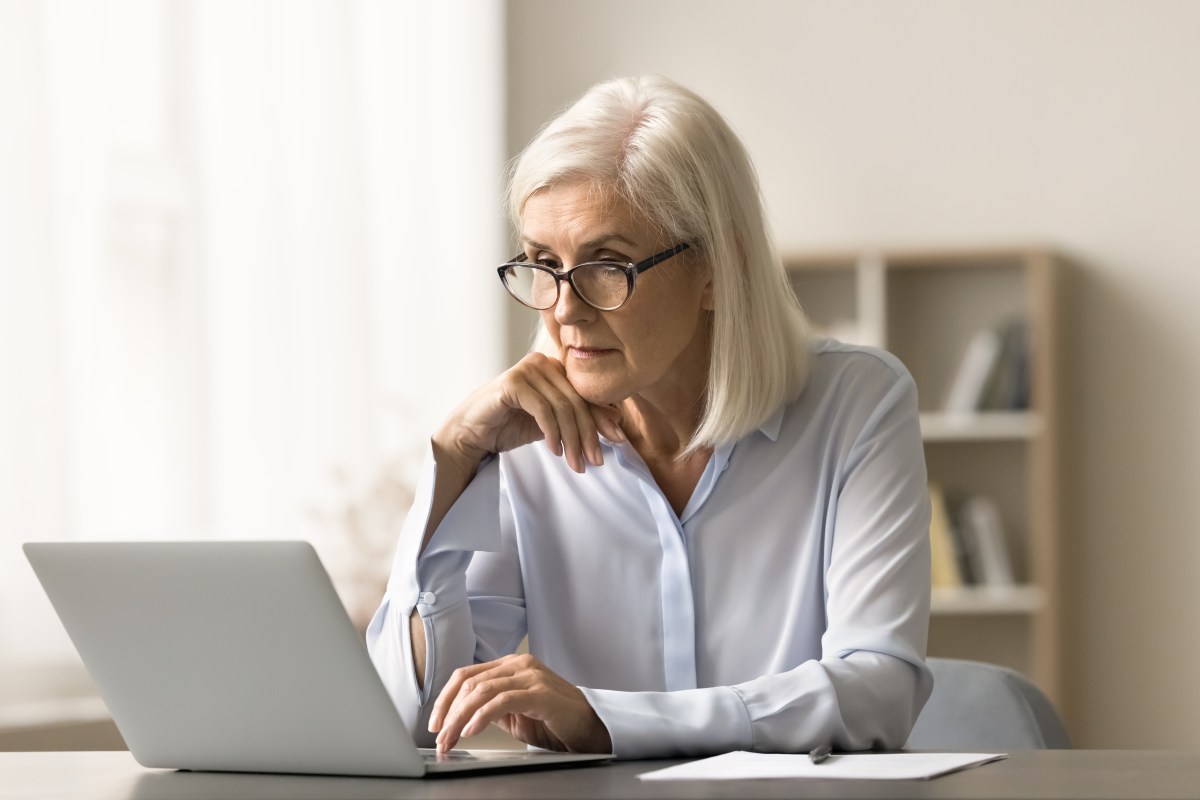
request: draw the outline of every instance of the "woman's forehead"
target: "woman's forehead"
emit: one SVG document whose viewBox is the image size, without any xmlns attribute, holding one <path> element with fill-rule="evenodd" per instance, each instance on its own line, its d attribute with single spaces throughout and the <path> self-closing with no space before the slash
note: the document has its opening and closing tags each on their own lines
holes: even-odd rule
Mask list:
<svg viewBox="0 0 1200 800">
<path fill-rule="evenodd" d="M 613 192 L 598 190 L 591 183 L 574 183 L 548 187 L 535 192 L 525 203 L 521 219 L 521 239 L 527 243 L 548 245 L 566 239 L 571 240 L 575 246 L 598 246 L 611 241 L 635 246 L 646 241 L 650 229 L 644 223 L 640 223 L 629 204 Z"/>
</svg>

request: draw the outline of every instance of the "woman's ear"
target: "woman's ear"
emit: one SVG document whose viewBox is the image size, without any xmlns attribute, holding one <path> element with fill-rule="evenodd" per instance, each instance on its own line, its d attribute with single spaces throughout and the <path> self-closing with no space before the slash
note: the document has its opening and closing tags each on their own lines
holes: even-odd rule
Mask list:
<svg viewBox="0 0 1200 800">
<path fill-rule="evenodd" d="M 715 311 L 715 297 L 713 269 L 711 262 L 708 266 L 707 281 L 702 294 L 702 310 Z M 745 273 L 747 261 L 747 252 L 740 232 L 734 232 L 734 238 L 741 269 L 740 272 Z"/>
<path fill-rule="evenodd" d="M 700 270 L 704 281 L 701 292 L 701 309 L 707 311 L 715 311 L 714 267 L 710 259 L 695 251 L 694 258 L 689 265 L 689 269 Z"/>
</svg>

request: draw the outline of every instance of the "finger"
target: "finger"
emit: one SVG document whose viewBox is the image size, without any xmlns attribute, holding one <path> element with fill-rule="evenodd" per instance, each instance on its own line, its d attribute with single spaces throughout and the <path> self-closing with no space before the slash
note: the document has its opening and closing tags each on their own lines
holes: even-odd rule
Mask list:
<svg viewBox="0 0 1200 800">
<path fill-rule="evenodd" d="M 431 732 L 438 732 L 442 726 L 447 709 L 454 703 L 462 685 L 465 681 L 494 667 L 496 662 L 485 662 L 456 669 L 443 687 L 431 711 L 427 728 Z"/>
<path fill-rule="evenodd" d="M 598 415 L 620 414 L 615 408 L 608 411 L 601 411 L 603 407 L 594 405 L 580 396 L 567 377 L 561 365 L 554 365 L 558 368 L 547 370 L 546 378 L 565 396 L 571 400 L 577 428 L 580 434 L 581 445 L 590 463 L 597 467 L 603 465 L 603 450 L 599 440 Z M 619 429 L 614 426 L 607 426 L 620 435 Z"/>
<path fill-rule="evenodd" d="M 552 376 L 540 372 L 529 376 L 529 385 L 549 403 L 554 415 L 563 449 L 563 455 L 571 469 L 580 473 L 585 471 L 585 458 L 591 460 L 592 456 L 586 452 L 584 443 L 587 432 L 581 429 L 581 424 L 586 418 L 586 425 L 594 439 L 595 435 L 590 413 L 587 411 L 585 403 L 568 384 L 563 388 L 556 385 Z"/>
<path fill-rule="evenodd" d="M 523 686 L 496 693 L 476 708 L 461 730 L 461 736 L 468 737 L 476 735 L 484 730 L 491 723 L 507 716 L 512 715 L 535 723 L 549 711 L 539 699 L 544 697 L 545 693 L 536 691 Z M 542 728 L 541 723 L 530 727 Z"/>
<path fill-rule="evenodd" d="M 531 384 L 529 376 L 520 376 L 511 390 L 512 405 L 533 419 L 551 453 L 557 456 L 563 456 L 562 440 L 563 438 L 553 403 L 548 399 L 540 389 Z"/>
<path fill-rule="evenodd" d="M 474 735 L 484 729 L 492 719 L 486 718 L 468 732 L 466 728 L 473 723 L 477 717 L 479 710 L 498 695 L 526 688 L 526 683 L 519 678 L 509 675 L 496 676 L 494 670 L 474 678 L 470 678 L 464 681 L 451 707 L 447 710 L 437 738 L 438 749 L 444 752 L 454 748 L 461 737 Z"/>
<path fill-rule="evenodd" d="M 533 419 L 540 428 L 551 452 L 566 459 L 570 467 L 579 473 L 585 470 L 584 459 L 596 466 L 603 464 L 603 450 L 601 446 L 595 414 L 600 407 L 593 405 L 581 397 L 569 380 L 561 362 L 541 354 L 530 354 L 511 371 L 511 377 L 519 383 L 511 391 L 513 398 L 529 408 L 521 408 L 532 417 L 542 406 L 538 396 L 548 404 L 554 416 L 554 425 L 547 424 L 546 417 Z M 624 440 L 624 436 L 617 426 L 607 425 L 606 434 L 610 433 L 619 441 Z M 615 419 L 620 419 L 620 411 L 614 406 L 604 413 Z M 521 391 L 520 383 L 526 384 L 534 390 L 536 396 L 532 397 Z M 561 441 L 563 447 L 555 446 Z"/>
<path fill-rule="evenodd" d="M 597 427 L 610 441 L 621 442 L 627 441 L 625 435 L 620 426 L 623 416 L 619 408 L 611 406 L 592 406 L 591 411 Z"/>
<path fill-rule="evenodd" d="M 448 710 L 455 701 L 465 683 L 488 679 L 493 679 L 512 676 L 519 670 L 531 666 L 530 662 L 541 663 L 527 655 L 508 655 L 492 661 L 468 665 L 455 669 L 443 687 L 431 710 L 429 721 L 429 730 L 434 733 L 443 723 Z"/>
<path fill-rule="evenodd" d="M 577 395 L 569 384 L 552 374 L 536 376 L 537 388 L 551 401 L 561 433 L 564 455 L 570 467 L 577 472 L 584 473 L 587 463 L 596 464 L 598 445 L 592 421 L 585 402 Z"/>
<path fill-rule="evenodd" d="M 541 722 L 520 714 L 507 713 L 492 722 L 502 729 L 511 737 L 523 743 L 550 750 L 565 750 L 569 749 L 562 741 L 550 734 L 545 725 Z"/>
</svg>

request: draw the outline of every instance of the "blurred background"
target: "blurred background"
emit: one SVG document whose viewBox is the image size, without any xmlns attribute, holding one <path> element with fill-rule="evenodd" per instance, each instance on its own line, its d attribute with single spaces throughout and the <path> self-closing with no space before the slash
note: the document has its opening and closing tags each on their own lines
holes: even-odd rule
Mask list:
<svg viewBox="0 0 1200 800">
<path fill-rule="evenodd" d="M 359 624 L 378 601 L 391 547 L 430 428 L 467 392 L 522 354 L 531 322 L 503 293 L 491 269 L 511 253 L 502 195 L 505 165 L 549 116 L 604 77 L 658 71 L 696 90 L 727 116 L 755 158 L 779 248 L 789 252 L 1039 245 L 1062 253 L 1074 266 L 1061 300 L 1061 462 L 1064 707 L 1077 746 L 1200 749 L 1200 581 L 1200 313 L 1200 90 L 1200 4 L 1186 0 L 928 0 L 827 2 L 743 0 L 475 0 L 471 2 L 111 0 L 0 0 L 0 748 L 83 742 L 49 734 L 104 717 L 74 652 L 19 550 L 27 540 L 139 538 L 309 538 L 316 543 Z"/>
</svg>

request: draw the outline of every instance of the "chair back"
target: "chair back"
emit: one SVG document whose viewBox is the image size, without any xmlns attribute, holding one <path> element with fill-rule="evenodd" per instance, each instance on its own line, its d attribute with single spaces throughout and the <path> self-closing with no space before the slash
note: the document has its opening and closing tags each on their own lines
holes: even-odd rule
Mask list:
<svg viewBox="0 0 1200 800">
<path fill-rule="evenodd" d="M 1029 680 L 1014 670 L 986 663 L 954 659 L 928 658 L 927 662 L 934 676 L 933 692 L 918 719 L 906 745 L 906 749 L 971 752 L 984 752 L 1035 749 L 1068 749 L 1071 745 L 1064 726 L 1047 697 Z"/>
</svg>

